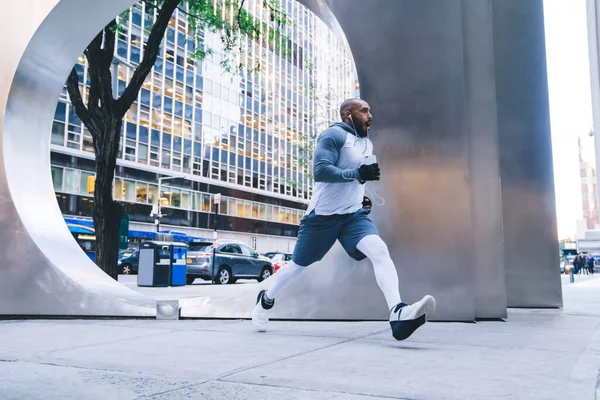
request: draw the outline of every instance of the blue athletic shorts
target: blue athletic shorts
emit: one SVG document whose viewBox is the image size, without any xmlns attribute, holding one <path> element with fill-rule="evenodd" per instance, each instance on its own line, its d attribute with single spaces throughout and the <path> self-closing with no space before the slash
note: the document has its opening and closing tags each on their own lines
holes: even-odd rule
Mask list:
<svg viewBox="0 0 600 400">
<path fill-rule="evenodd" d="M 356 248 L 360 240 L 369 235 L 379 235 L 378 231 L 368 216 L 368 211 L 362 208 L 358 211 L 350 214 L 322 215 L 317 215 L 312 211 L 301 220 L 297 242 L 291 259 L 300 266 L 307 266 L 322 259 L 334 244 L 337 239 L 351 258 L 360 261 L 367 257 Z"/>
</svg>

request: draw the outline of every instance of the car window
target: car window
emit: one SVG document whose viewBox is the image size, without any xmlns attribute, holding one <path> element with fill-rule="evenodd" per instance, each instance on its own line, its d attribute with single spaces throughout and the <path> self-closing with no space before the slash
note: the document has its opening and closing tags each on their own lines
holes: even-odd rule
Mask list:
<svg viewBox="0 0 600 400">
<path fill-rule="evenodd" d="M 232 246 L 230 245 L 226 245 L 222 247 L 220 251 L 224 253 L 233 253 L 235 252 Z"/>
<path fill-rule="evenodd" d="M 190 245 L 188 248 L 188 252 L 208 252 L 212 251 L 212 245 L 209 245 L 206 244 L 202 245 Z"/>
<path fill-rule="evenodd" d="M 246 255 L 247 256 L 253 256 L 254 252 L 255 251 L 250 248 L 251 247 L 241 244 L 239 246 L 241 249 L 242 254 Z"/>
<path fill-rule="evenodd" d="M 292 259 L 292 254 L 286 254 L 285 257 L 285 261 L 291 261 Z"/>
</svg>

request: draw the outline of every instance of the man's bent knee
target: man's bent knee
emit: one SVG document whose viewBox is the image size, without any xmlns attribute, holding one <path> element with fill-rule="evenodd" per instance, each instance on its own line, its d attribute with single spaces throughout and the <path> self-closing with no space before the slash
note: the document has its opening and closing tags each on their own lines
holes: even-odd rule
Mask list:
<svg viewBox="0 0 600 400">
<path fill-rule="evenodd" d="M 368 235 L 358 242 L 357 249 L 367 256 L 372 262 L 374 258 L 390 258 L 389 251 L 387 246 L 383 240 L 377 235 Z"/>
</svg>

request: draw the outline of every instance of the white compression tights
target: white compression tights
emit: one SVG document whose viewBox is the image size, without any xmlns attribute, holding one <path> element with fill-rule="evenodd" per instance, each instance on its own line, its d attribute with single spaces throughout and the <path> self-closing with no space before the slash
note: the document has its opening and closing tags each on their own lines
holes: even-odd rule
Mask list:
<svg viewBox="0 0 600 400">
<path fill-rule="evenodd" d="M 293 261 L 291 261 L 283 267 L 275 274 L 271 278 L 273 281 L 268 289 L 266 294 L 269 299 L 275 299 L 275 297 L 280 291 L 284 287 L 290 282 L 304 271 L 307 267 L 300 266 Z"/>
<path fill-rule="evenodd" d="M 375 235 L 370 235 L 363 238 L 357 245 L 358 250 L 367 256 L 372 263 L 377 283 L 383 293 L 390 310 L 401 301 L 399 290 L 399 284 L 397 272 L 388 250 L 387 246 L 379 236 Z"/>
<path fill-rule="evenodd" d="M 377 283 L 383 293 L 389 308 L 390 309 L 400 302 L 399 286 L 397 272 L 386 245 L 380 237 L 376 235 L 370 235 L 363 238 L 357 245 L 357 249 L 367 256 L 372 262 Z M 287 265 L 281 268 L 271 279 L 273 280 L 266 294 L 269 299 L 274 299 L 277 295 L 286 285 L 303 272 L 307 268 L 290 261 Z"/>
</svg>

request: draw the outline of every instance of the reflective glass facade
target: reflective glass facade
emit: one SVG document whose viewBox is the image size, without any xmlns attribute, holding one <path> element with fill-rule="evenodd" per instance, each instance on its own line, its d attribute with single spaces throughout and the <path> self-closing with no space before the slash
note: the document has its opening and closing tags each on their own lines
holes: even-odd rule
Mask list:
<svg viewBox="0 0 600 400">
<path fill-rule="evenodd" d="M 280 4 L 292 22 L 282 32 L 291 40 L 278 45 L 289 48 L 289 58 L 278 57 L 273 50 L 276 43 L 259 43 L 244 39 L 235 65 L 241 63 L 252 68 L 260 64 L 259 72 L 227 73 L 221 64 L 225 57 L 220 32 L 205 31 L 192 38 L 185 14 L 179 11 L 172 17 L 154 67 L 124 120 L 118 165 L 140 173 L 129 180 L 118 169 L 114 187 L 116 200 L 151 205 L 160 197 L 162 206 L 201 212 L 211 212 L 212 194 L 228 189 L 222 213 L 232 216 L 297 225 L 312 194 L 310 149 L 316 134 L 330 123 L 339 119 L 337 109 L 343 100 L 356 95 L 354 65 L 347 43 L 337 38 L 322 21 L 296 1 L 282 0 Z M 122 93 L 143 55 L 143 47 L 155 14 L 140 3 L 132 8 L 123 30 L 118 34 L 115 58 L 119 61 L 117 90 Z M 89 159 L 93 156 L 92 138 L 70 106 L 65 89 L 59 99 L 52 129 L 52 150 L 56 153 Z M 85 197 L 83 182 L 91 172 L 80 170 L 77 165 L 54 162 L 53 173 L 57 193 L 77 194 Z M 188 181 L 209 184 L 205 192 L 196 186 L 179 187 L 174 183 L 164 184 L 159 196 L 157 177 L 165 175 L 184 175 Z M 243 5 L 257 18 L 269 24 L 269 13 L 261 0 L 247 0 Z M 85 101 L 87 68 L 83 56 L 76 65 Z M 214 51 L 201 62 L 190 58 L 199 45 Z"/>
</svg>

